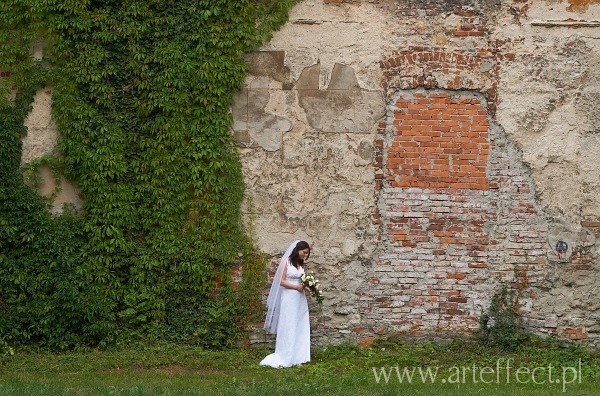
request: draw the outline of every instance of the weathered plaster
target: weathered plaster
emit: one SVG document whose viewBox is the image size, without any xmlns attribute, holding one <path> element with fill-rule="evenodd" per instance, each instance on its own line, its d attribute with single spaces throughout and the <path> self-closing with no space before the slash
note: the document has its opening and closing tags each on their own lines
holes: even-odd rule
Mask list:
<svg viewBox="0 0 600 396">
<path fill-rule="evenodd" d="M 49 87 L 37 92 L 30 112 L 26 118 L 24 123 L 27 128 L 27 134 L 23 138 L 21 163 L 25 165 L 39 158 L 50 155 L 54 152 L 59 134 L 51 115 L 52 91 Z M 39 168 L 39 177 L 41 181 L 39 192 L 42 196 L 52 197 L 51 212 L 58 214 L 62 212 L 64 204 L 69 204 L 78 209 L 82 207 L 83 202 L 77 187 L 63 176 L 59 176 L 57 180 L 48 167 L 43 166 Z M 42 55 L 41 48 L 37 47 L 33 51 L 34 56 L 39 59 Z"/>
<path fill-rule="evenodd" d="M 23 143 L 23 153 L 21 161 L 23 164 L 31 162 L 32 160 L 52 153 L 56 144 L 58 136 L 58 132 L 51 116 L 51 105 L 52 101 L 51 97 L 52 91 L 48 89 L 37 91 L 32 105 L 32 109 L 26 118 L 25 125 L 28 131 L 26 136 L 22 139 Z"/>
<path fill-rule="evenodd" d="M 272 96 L 282 96 L 272 113 L 290 121 L 290 129 L 281 132 L 281 146 L 275 151 L 239 140 L 258 244 L 275 262 L 290 240 L 299 238 L 317 242 L 309 269 L 317 271 L 328 294 L 324 307 L 313 314 L 315 337 L 319 343 L 350 338 L 368 341 L 372 335 L 401 331 L 439 334 L 445 328 L 469 331 L 487 305 L 499 278 L 528 285 L 521 298 L 523 314 L 533 331 L 597 344 L 599 327 L 596 323 L 600 301 L 590 289 L 598 277 L 600 209 L 600 150 L 598 130 L 598 75 L 600 27 L 543 26 L 542 21 L 599 21 L 600 6 L 596 2 L 536 1 L 330 1 L 304 0 L 292 9 L 289 20 L 262 49 L 279 62 L 272 75 L 253 64 L 247 90 L 260 77 Z M 386 190 L 386 134 L 392 122 L 381 124 L 394 111 L 389 100 L 399 93 L 421 88 L 458 90 L 483 96 L 491 122 L 487 176 L 491 190 L 478 195 L 469 189 L 441 194 L 430 191 Z M 464 261 L 458 256 L 430 256 L 436 246 L 410 229 L 407 235 L 417 246 L 395 247 L 386 224 L 409 209 L 437 208 L 440 197 L 464 199 L 468 208 L 488 208 L 484 227 L 490 244 L 482 247 L 480 260 Z M 437 300 L 418 303 L 420 294 L 429 287 L 443 291 L 446 283 L 457 286 L 446 295 L 436 291 Z M 569 247 L 559 258 L 556 249 L 559 240 Z M 417 261 L 425 259 L 432 270 L 417 269 Z M 432 276 L 450 276 L 451 281 L 427 280 Z M 399 209 L 390 213 L 392 195 Z M 389 101 L 377 110 L 378 97 Z M 411 193 L 426 201 L 409 200 Z"/>
</svg>

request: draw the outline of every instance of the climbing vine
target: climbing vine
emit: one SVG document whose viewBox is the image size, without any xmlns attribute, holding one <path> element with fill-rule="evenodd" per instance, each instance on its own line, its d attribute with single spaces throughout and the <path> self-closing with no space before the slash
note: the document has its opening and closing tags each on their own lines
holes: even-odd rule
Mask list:
<svg viewBox="0 0 600 396">
<path fill-rule="evenodd" d="M 242 305 L 236 300 L 253 298 L 224 285 L 215 299 L 215 279 L 226 279 L 230 267 L 244 258 L 257 263 L 241 223 L 240 204 L 244 194 L 241 167 L 229 130 L 231 123 L 230 107 L 234 92 L 242 87 L 246 70 L 243 55 L 258 46 L 286 20 L 291 0 L 113 0 L 109 1 L 79 0 L 6 0 L 0 4 L 0 101 L 0 309 L 0 338 L 15 342 L 36 341 L 60 348 L 125 339 L 163 337 L 210 346 L 226 346 L 237 334 L 229 325 Z M 52 87 L 53 115 L 61 136 L 58 146 L 57 168 L 80 188 L 84 207 L 79 213 L 68 211 L 60 217 L 49 215 L 46 202 L 25 185 L 20 162 L 24 121 L 37 88 Z M 30 52 L 33 47 L 43 48 L 43 57 L 34 60 Z"/>
<path fill-rule="evenodd" d="M 510 287 L 502 282 L 499 288 L 492 297 L 487 311 L 483 313 L 479 320 L 480 327 L 478 332 L 479 340 L 484 344 L 488 346 L 495 346 L 507 350 L 515 350 L 525 343 L 530 337 L 526 330 L 519 312 L 519 303 L 518 299 L 519 295 L 522 291 L 523 283 L 515 282 L 516 287 Z"/>
</svg>

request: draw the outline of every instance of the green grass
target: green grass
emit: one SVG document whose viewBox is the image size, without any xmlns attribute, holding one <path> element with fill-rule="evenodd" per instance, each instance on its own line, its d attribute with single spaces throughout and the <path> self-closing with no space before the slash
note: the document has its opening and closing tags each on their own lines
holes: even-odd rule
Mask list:
<svg viewBox="0 0 600 396">
<path fill-rule="evenodd" d="M 29 348 L 18 348 L 13 356 L 0 358 L 0 395 L 256 395 L 486 395 L 591 395 L 600 393 L 600 357 L 578 347 L 562 348 L 555 344 L 533 344 L 510 353 L 464 341 L 456 341 L 449 345 L 413 344 L 380 341 L 368 350 L 346 345 L 313 350 L 311 363 L 287 369 L 272 369 L 259 366 L 258 362 L 271 351 L 263 349 L 240 349 L 220 351 L 203 350 L 195 347 L 166 344 L 112 348 L 107 350 L 85 349 L 61 353 L 57 353 Z M 573 367 L 578 377 L 568 368 L 564 378 L 574 383 L 548 383 L 548 368 L 551 364 L 554 370 L 553 379 L 561 379 L 562 367 Z M 417 370 L 438 370 L 436 379 L 423 382 Z M 396 365 L 401 375 L 406 369 L 416 371 L 411 384 L 405 378 L 402 384 L 396 374 Z M 381 367 L 390 376 L 387 384 L 382 375 Z M 537 368 L 536 385 L 530 372 Z M 511 359 L 508 375 L 505 368 L 507 359 Z M 521 370 L 520 383 L 516 376 L 516 370 Z M 378 384 L 372 367 L 381 378 Z"/>
</svg>

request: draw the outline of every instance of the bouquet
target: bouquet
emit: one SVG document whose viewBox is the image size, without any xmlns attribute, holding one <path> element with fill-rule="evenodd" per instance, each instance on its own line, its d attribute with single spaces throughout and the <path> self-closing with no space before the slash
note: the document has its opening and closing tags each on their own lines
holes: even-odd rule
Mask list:
<svg viewBox="0 0 600 396">
<path fill-rule="evenodd" d="M 310 291 L 316 300 L 318 304 L 322 304 L 323 300 L 323 296 L 319 289 L 320 282 L 315 278 L 313 274 L 308 274 L 304 273 L 301 277 L 301 280 L 303 283 Z"/>
</svg>

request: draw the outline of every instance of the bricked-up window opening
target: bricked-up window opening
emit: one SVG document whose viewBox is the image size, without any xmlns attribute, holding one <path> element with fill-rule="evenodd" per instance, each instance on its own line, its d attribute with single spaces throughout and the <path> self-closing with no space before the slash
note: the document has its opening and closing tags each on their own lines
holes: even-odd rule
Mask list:
<svg viewBox="0 0 600 396">
<path fill-rule="evenodd" d="M 486 172 L 486 166 L 489 153 L 489 145 L 488 136 L 489 124 L 487 112 L 480 99 L 472 94 L 457 94 L 451 95 L 443 91 L 436 92 L 404 92 L 397 98 L 393 115 L 393 124 L 396 135 L 387 151 L 387 179 L 393 187 L 449 188 L 484 190 L 489 188 Z"/>
<path fill-rule="evenodd" d="M 516 264 L 525 270 L 529 279 L 543 273 L 546 237 L 537 225 L 543 222 L 537 212 L 534 193 L 526 168 L 517 158 L 521 155 L 508 141 L 503 129 L 495 120 L 500 63 L 514 59 L 515 54 L 499 52 L 494 46 L 476 51 L 447 52 L 444 48 L 413 47 L 388 53 L 380 63 L 383 73 L 381 85 L 386 95 L 386 118 L 378 126 L 379 137 L 375 142 L 376 152 L 374 163 L 378 203 L 372 219 L 381 228 L 381 245 L 369 280 L 370 286 L 362 310 L 375 335 L 399 332 L 416 336 L 475 331 L 498 280 L 512 281 Z"/>
<path fill-rule="evenodd" d="M 489 123 L 484 100 L 481 95 L 466 91 L 455 92 L 411 90 L 401 92 L 394 98 L 395 104 L 387 118 L 392 127 L 386 150 L 386 184 L 383 189 L 387 214 L 384 219 L 391 243 L 407 248 L 423 249 L 448 270 L 442 277 L 460 280 L 465 278 L 464 272 L 450 268 L 460 261 L 460 268 L 485 268 L 483 257 L 490 237 L 483 227 L 493 214 L 486 202 L 490 186 L 486 173 L 489 151 Z"/>
<path fill-rule="evenodd" d="M 490 236 L 487 226 L 498 215 L 491 194 L 494 190 L 488 176 L 490 160 L 490 138 L 489 103 L 481 92 L 468 90 L 446 90 L 408 89 L 398 91 L 391 97 L 385 124 L 385 137 L 381 143 L 382 180 L 379 207 L 383 232 L 383 240 L 387 242 L 374 273 L 375 282 L 382 295 L 374 301 L 370 314 L 374 317 L 385 312 L 391 316 L 384 323 L 391 329 L 417 335 L 460 329 L 468 331 L 477 328 L 481 303 L 490 274 L 488 267 Z"/>
</svg>

